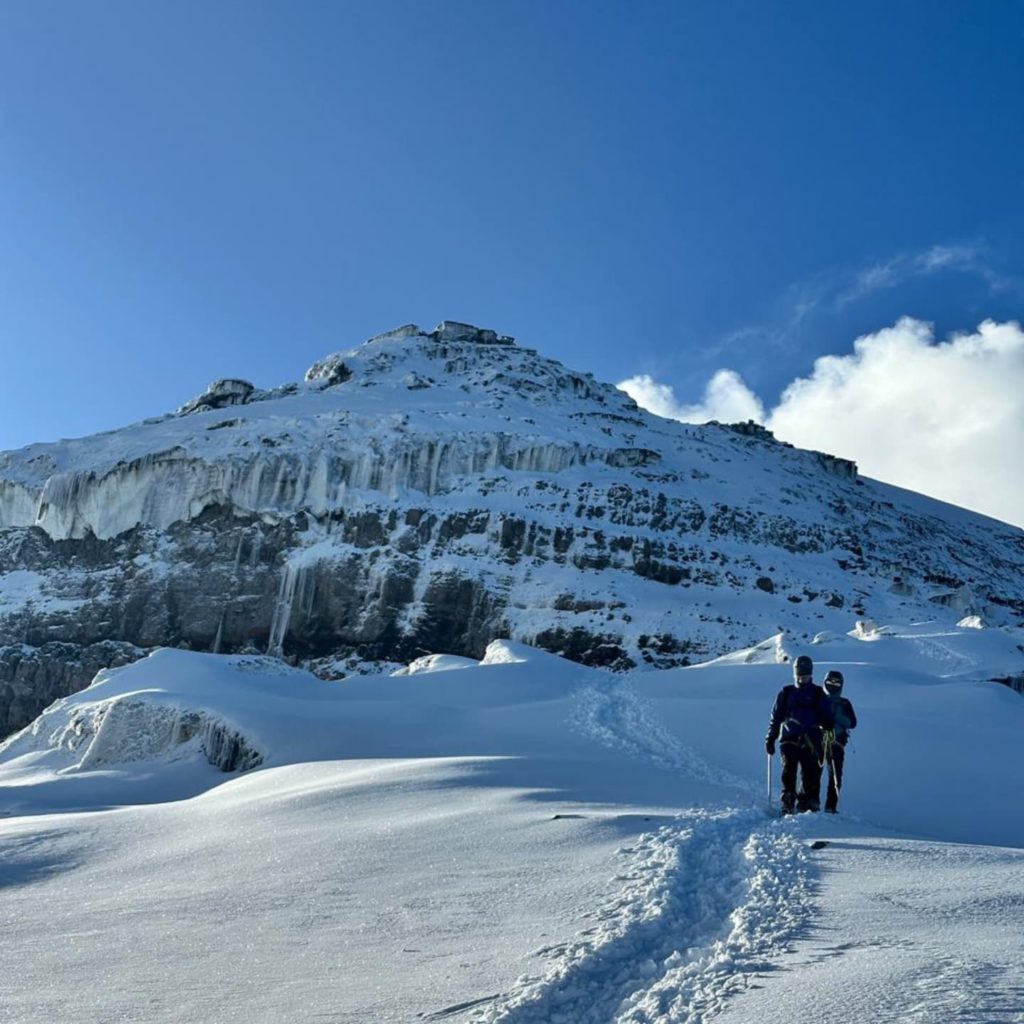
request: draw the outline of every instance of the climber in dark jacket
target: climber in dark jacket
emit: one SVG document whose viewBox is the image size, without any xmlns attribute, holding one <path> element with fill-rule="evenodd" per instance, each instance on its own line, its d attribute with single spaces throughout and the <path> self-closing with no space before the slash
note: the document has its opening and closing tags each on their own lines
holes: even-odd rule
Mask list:
<svg viewBox="0 0 1024 1024">
<path fill-rule="evenodd" d="M 830 670 L 826 675 L 823 686 L 829 700 L 834 721 L 834 740 L 826 748 L 826 762 L 828 770 L 828 786 L 825 807 L 826 812 L 837 813 L 839 795 L 842 786 L 845 755 L 845 748 L 849 738 L 849 731 L 856 727 L 857 719 L 852 703 L 842 695 L 844 680 L 842 673 L 837 670 Z"/>
<path fill-rule="evenodd" d="M 820 807 L 820 787 L 824 753 L 824 732 L 834 727 L 834 718 L 828 696 L 822 688 L 813 685 L 813 663 L 810 657 L 801 654 L 794 663 L 795 684 L 786 685 L 778 694 L 772 711 L 765 747 L 769 756 L 774 754 L 776 741 L 779 740 L 782 763 L 782 813 L 789 814 L 798 811 L 818 811 Z M 801 790 L 796 792 L 798 769 L 801 776 Z"/>
</svg>

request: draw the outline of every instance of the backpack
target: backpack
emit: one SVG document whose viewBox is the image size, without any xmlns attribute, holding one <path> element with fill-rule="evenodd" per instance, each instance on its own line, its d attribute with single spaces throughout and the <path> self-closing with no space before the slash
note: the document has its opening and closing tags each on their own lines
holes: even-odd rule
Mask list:
<svg viewBox="0 0 1024 1024">
<path fill-rule="evenodd" d="M 826 704 L 826 694 L 819 687 L 811 685 L 798 686 L 793 683 L 784 687 L 784 716 L 781 726 L 780 738 L 782 742 L 798 742 L 805 736 L 817 747 L 821 742 L 823 718 L 830 720 L 832 716 Z"/>
<path fill-rule="evenodd" d="M 830 696 L 831 712 L 835 720 L 835 727 L 836 741 L 842 745 L 846 744 L 849 738 L 849 730 L 856 726 L 856 719 L 851 702 L 847 698 L 840 695 Z"/>
</svg>

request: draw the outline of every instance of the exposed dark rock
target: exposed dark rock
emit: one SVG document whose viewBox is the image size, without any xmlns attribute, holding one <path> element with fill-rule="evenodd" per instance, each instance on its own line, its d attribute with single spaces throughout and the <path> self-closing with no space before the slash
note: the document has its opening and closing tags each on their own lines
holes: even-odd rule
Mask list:
<svg viewBox="0 0 1024 1024">
<path fill-rule="evenodd" d="M 0 647 L 0 738 L 29 724 L 52 702 L 85 688 L 100 669 L 128 664 L 145 655 L 145 651 L 127 643 L 105 640 L 88 645 L 51 641 L 37 647 L 26 644 L 16 644 Z"/>
<path fill-rule="evenodd" d="M 686 639 L 663 633 L 652 636 L 642 635 L 638 638 L 638 647 L 644 663 L 660 668 L 690 665 L 690 655 L 699 656 L 703 653 L 700 646 Z"/>
<path fill-rule="evenodd" d="M 620 449 L 612 452 L 608 459 L 608 464 L 615 467 L 632 467 L 653 465 L 661 461 L 661 454 L 647 449 L 632 448 L 634 449 Z"/>
<path fill-rule="evenodd" d="M 202 735 L 201 748 L 210 764 L 226 773 L 247 771 L 259 766 L 263 761 L 263 754 L 255 748 L 248 737 L 220 722 L 198 713 L 194 713 L 183 717 L 179 724 L 182 731 L 178 742 L 186 742 L 196 731 Z"/>
<path fill-rule="evenodd" d="M 310 383 L 319 382 L 328 387 L 343 383 L 352 378 L 352 372 L 340 355 L 335 354 L 313 364 L 305 375 L 305 380 Z"/>
<path fill-rule="evenodd" d="M 778 442 L 771 430 L 751 419 L 744 422 L 727 423 L 719 425 L 737 434 L 779 444 L 784 444 L 788 447 L 793 447 L 784 442 Z M 717 424 L 719 421 L 711 421 Z"/>
<path fill-rule="evenodd" d="M 255 390 L 254 385 L 244 379 L 219 379 L 210 384 L 204 392 L 183 405 L 176 411 L 179 416 L 202 411 L 247 403 Z"/>
<path fill-rule="evenodd" d="M 578 627 L 568 630 L 560 628 L 543 631 L 537 634 L 533 641 L 536 646 L 553 652 L 571 660 L 597 667 L 624 670 L 635 667 L 635 662 L 628 655 L 621 645 L 621 636 L 595 634 Z"/>
<path fill-rule="evenodd" d="M 578 598 L 570 594 L 561 594 L 553 601 L 553 608 L 559 611 L 584 612 L 600 610 L 607 607 L 607 602 L 601 600 Z"/>
<path fill-rule="evenodd" d="M 492 345 L 514 345 L 514 339 L 506 336 L 499 336 L 495 331 L 476 327 L 471 325 L 453 321 L 443 321 L 432 333 L 431 337 L 440 342 L 467 342 L 475 344 Z"/>
<path fill-rule="evenodd" d="M 962 586 L 964 581 L 957 577 L 948 574 L 936 572 L 931 572 L 925 575 L 925 582 L 931 584 L 951 588 L 958 588 Z"/>
<path fill-rule="evenodd" d="M 499 625 L 504 602 L 480 580 L 467 578 L 451 572 L 440 572 L 431 576 L 423 597 L 423 613 L 411 645 L 417 653 L 436 651 L 458 652 L 470 657 L 481 658 L 489 642 L 497 635 L 507 635 L 507 624 Z"/>
</svg>

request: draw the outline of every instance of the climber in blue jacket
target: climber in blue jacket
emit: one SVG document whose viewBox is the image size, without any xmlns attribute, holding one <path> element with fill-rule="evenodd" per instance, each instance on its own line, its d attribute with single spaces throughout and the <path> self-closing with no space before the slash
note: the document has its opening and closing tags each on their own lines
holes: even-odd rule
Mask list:
<svg viewBox="0 0 1024 1024">
<path fill-rule="evenodd" d="M 825 733 L 833 729 L 835 721 L 829 696 L 822 688 L 813 684 L 813 663 L 810 657 L 801 654 L 794 662 L 795 683 L 785 686 L 779 693 L 774 704 L 764 747 L 769 756 L 773 756 L 778 739 L 782 763 L 782 814 L 790 814 L 796 811 L 820 811 L 820 788 L 825 746 Z M 801 776 L 801 789 L 797 791 L 797 773 Z"/>
</svg>

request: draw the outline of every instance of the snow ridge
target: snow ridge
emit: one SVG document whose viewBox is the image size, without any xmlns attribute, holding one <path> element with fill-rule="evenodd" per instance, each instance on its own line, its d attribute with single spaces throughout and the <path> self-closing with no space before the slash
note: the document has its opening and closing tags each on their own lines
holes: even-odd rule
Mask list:
<svg viewBox="0 0 1024 1024">
<path fill-rule="evenodd" d="M 745 986 L 790 944 L 807 922 L 812 909 L 814 888 L 805 846 L 787 827 L 765 823 L 763 811 L 727 809 L 718 811 L 694 810 L 672 825 L 640 836 L 635 844 L 619 852 L 630 859 L 615 880 L 623 885 L 595 915 L 596 922 L 565 945 L 539 951 L 552 959 L 543 978 L 520 978 L 516 990 L 471 1017 L 481 1024 L 697 1024 L 712 1017 L 728 996 Z"/>
</svg>

